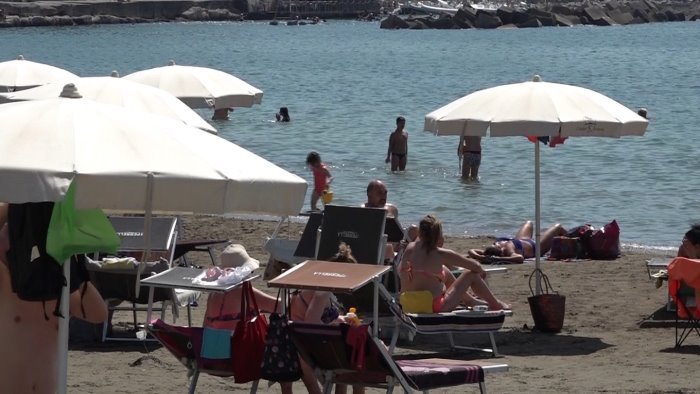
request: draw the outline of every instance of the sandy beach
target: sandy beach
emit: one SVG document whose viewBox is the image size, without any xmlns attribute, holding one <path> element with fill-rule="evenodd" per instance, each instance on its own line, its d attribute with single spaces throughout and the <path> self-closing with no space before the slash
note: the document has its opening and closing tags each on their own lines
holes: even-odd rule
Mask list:
<svg viewBox="0 0 700 394">
<path fill-rule="evenodd" d="M 491 393 L 581 393 L 604 392 L 657 393 L 696 393 L 699 387 L 695 375 L 700 357 L 700 338 L 691 336 L 682 348 L 674 349 L 674 327 L 640 328 L 639 322 L 664 306 L 667 288 L 656 289 L 645 268 L 645 260 L 652 257 L 641 253 L 624 253 L 619 259 L 612 261 L 544 262 L 543 267 L 555 289 L 566 296 L 566 313 L 563 332 L 555 335 L 531 332 L 533 324 L 527 300 L 529 295 L 528 278 L 535 265 L 529 264 L 508 266 L 507 273 L 494 275 L 489 280 L 497 296 L 512 305 L 513 316 L 508 318 L 496 338 L 502 356 L 496 360 L 510 365 L 510 372 L 487 376 L 487 387 Z M 166 350 L 154 342 L 112 342 L 70 345 L 68 393 L 127 393 L 140 392 L 165 393 L 186 392 L 188 383 L 185 368 Z M 209 217 L 185 217 L 184 238 L 227 238 L 244 245 L 250 254 L 265 265 L 269 256 L 263 247 L 265 239 L 272 234 L 275 223 L 270 222 Z M 450 352 L 443 337 L 419 337 L 412 343 L 400 343 L 400 352 L 436 353 L 440 357 L 462 359 L 485 358 L 486 356 L 466 351 Z M 236 385 L 231 380 L 202 374 L 197 387 L 199 393 L 248 392 L 251 384 Z M 447 237 L 445 246 L 465 253 L 469 248 L 486 246 L 492 242 L 487 238 L 465 238 Z M 487 344 L 487 335 L 477 334 L 459 338 L 459 342 Z M 282 235 L 298 238 L 302 225 L 292 224 L 283 228 Z M 193 311 L 193 321 L 199 326 L 205 309 L 205 297 Z M 437 392 L 478 392 L 478 386 L 472 385 Z M 261 381 L 259 392 L 279 392 L 279 385 L 268 387 L 267 382 Z M 194 253 L 190 255 L 199 264 L 209 264 L 207 255 Z M 129 312 L 116 315 L 114 322 L 129 320 Z M 256 287 L 273 293 L 261 279 Z M 306 392 L 301 383 L 295 383 L 295 392 Z M 186 322 L 185 312 L 177 322 Z"/>
</svg>

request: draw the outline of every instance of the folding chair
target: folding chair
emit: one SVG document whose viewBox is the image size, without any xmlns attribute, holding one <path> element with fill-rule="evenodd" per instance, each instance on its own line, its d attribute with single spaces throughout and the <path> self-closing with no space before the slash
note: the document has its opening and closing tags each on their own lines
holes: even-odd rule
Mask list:
<svg viewBox="0 0 700 394">
<path fill-rule="evenodd" d="M 700 260 L 677 257 L 668 266 L 668 280 L 669 294 L 676 306 L 675 333 L 675 347 L 680 347 L 690 334 L 694 332 L 700 336 L 700 309 L 697 304 L 698 298 L 700 295 Z"/>
<path fill-rule="evenodd" d="M 139 216 L 111 216 L 110 220 L 121 240 L 121 245 L 117 254 L 123 258 L 108 259 L 103 255 L 104 260 L 98 258 L 87 265 L 91 281 L 108 305 L 109 319 L 103 326 L 102 341 L 111 340 L 129 341 L 137 339 L 133 337 L 119 337 L 107 335 L 111 330 L 113 313 L 121 311 L 131 311 L 133 319 L 133 329 L 138 330 L 137 312 L 145 312 L 147 308 L 137 306 L 148 304 L 148 293 L 140 291 L 140 281 L 142 277 L 147 277 L 167 270 L 172 267 L 177 238 L 176 223 L 177 219 L 173 217 L 152 218 L 150 244 L 146 245 L 143 235 L 144 227 L 144 218 Z M 190 303 L 199 298 L 199 292 L 170 289 L 158 289 L 153 298 L 163 304 L 159 310 L 163 319 L 167 304 L 172 305 L 173 321 L 178 317 L 177 305 L 187 306 L 188 322 L 191 326 L 191 316 Z M 154 257 L 159 256 L 156 261 L 142 262 L 146 249 L 154 251 Z M 131 305 L 123 306 L 124 301 Z"/>
<path fill-rule="evenodd" d="M 294 322 L 290 325 L 293 339 L 302 358 L 324 377 L 324 393 L 330 393 L 334 383 L 355 384 L 371 387 L 385 388 L 387 393 L 391 393 L 397 384 L 406 392 L 421 391 L 425 393 L 432 389 L 451 387 L 467 384 L 478 384 L 481 393 L 486 393 L 485 374 L 508 371 L 508 364 L 433 358 L 402 360 L 393 358 L 379 339 L 371 335 L 368 326 L 351 327 L 345 324 L 331 326 L 318 324 Z"/>
</svg>

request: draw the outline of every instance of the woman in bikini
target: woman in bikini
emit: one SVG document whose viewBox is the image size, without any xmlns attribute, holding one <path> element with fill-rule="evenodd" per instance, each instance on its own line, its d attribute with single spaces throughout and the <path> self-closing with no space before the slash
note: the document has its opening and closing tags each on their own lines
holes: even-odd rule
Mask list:
<svg viewBox="0 0 700 394">
<path fill-rule="evenodd" d="M 433 298 L 433 312 L 447 312 L 455 309 L 459 304 L 463 302 L 470 306 L 476 300 L 468 294 L 469 290 L 487 304 L 490 310 L 510 309 L 510 306 L 497 299 L 492 293 L 483 279 L 485 272 L 479 262 L 473 259 L 465 257 L 451 250 L 439 246 L 443 237 L 441 223 L 435 216 L 427 215 L 419 223 L 419 238 L 407 246 L 398 269 L 400 277 L 401 291 L 431 291 Z M 448 277 L 445 266 L 455 266 L 467 269 L 450 285 L 446 285 L 445 281 Z"/>
<path fill-rule="evenodd" d="M 517 232 L 515 238 L 497 238 L 493 245 L 483 249 L 473 249 L 469 250 L 469 256 L 483 263 L 493 262 L 495 260 L 519 264 L 523 263 L 525 259 L 531 258 L 535 257 L 535 242 L 533 239 L 533 223 L 530 221 L 526 221 Z M 567 230 L 559 224 L 555 224 L 544 232 L 541 236 L 540 241 L 540 256 L 545 254 L 550 250 L 554 236 L 562 236 L 567 234 Z"/>
</svg>

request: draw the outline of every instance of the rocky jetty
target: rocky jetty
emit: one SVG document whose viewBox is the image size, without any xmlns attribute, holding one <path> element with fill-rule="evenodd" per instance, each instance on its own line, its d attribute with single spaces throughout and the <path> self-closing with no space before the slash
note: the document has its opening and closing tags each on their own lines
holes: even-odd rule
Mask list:
<svg viewBox="0 0 700 394">
<path fill-rule="evenodd" d="M 686 21 L 695 21 L 700 19 L 700 1 L 684 2 L 657 2 L 649 0 L 641 0 L 625 1 L 611 0 L 606 2 L 563 3 L 533 4 L 528 7 L 520 8 L 502 7 L 494 10 L 465 7 L 461 8 L 453 15 L 448 14 L 412 16 L 390 15 L 381 21 L 380 27 L 384 29 L 456 29 L 479 28 L 483 29 L 506 28 L 529 28 L 547 26 L 572 26 L 581 24 L 601 26 L 622 25 L 659 22 Z"/>
<path fill-rule="evenodd" d="M 0 2 L 0 27 L 49 26 L 131 23 L 144 23 L 168 21 L 216 21 L 243 20 L 244 14 L 240 9 L 247 10 L 247 0 L 196 0 L 190 1 L 168 0 L 151 1 L 131 0 L 105 1 L 83 0 L 81 1 L 18 1 Z"/>
</svg>

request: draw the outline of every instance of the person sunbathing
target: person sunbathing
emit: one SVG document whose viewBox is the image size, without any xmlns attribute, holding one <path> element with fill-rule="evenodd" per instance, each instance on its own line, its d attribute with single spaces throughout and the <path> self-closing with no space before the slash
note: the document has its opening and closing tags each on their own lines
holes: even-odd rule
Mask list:
<svg viewBox="0 0 700 394">
<path fill-rule="evenodd" d="M 207 306 L 203 323 L 203 327 L 234 330 L 240 318 L 240 307 L 243 287 L 239 286 L 225 293 L 221 293 L 217 292 L 208 294 Z M 252 271 L 259 268 L 259 261 L 249 256 L 243 245 L 233 244 L 226 247 L 221 254 L 219 268 L 223 269 L 247 266 Z M 256 302 L 261 312 L 275 312 L 276 298 L 254 287 L 253 288 Z"/>
<path fill-rule="evenodd" d="M 461 303 L 472 304 L 481 300 L 492 310 L 510 309 L 509 305 L 496 298 L 486 284 L 483 277 L 486 272 L 478 261 L 461 255 L 450 249 L 438 246 L 443 238 L 441 222 L 435 217 L 427 214 L 419 223 L 419 238 L 407 246 L 398 268 L 401 286 L 401 292 L 426 291 L 432 293 L 432 312 L 448 312 L 453 310 Z M 446 268 L 453 266 L 467 269 L 447 287 L 446 283 L 447 275 Z M 475 299 L 469 294 L 470 290 L 479 299 Z"/>
<path fill-rule="evenodd" d="M 533 223 L 527 220 L 520 228 L 514 238 L 497 238 L 495 242 L 490 246 L 484 249 L 472 249 L 468 251 L 469 257 L 473 258 L 483 263 L 498 261 L 502 261 L 519 264 L 523 263 L 525 259 L 531 258 L 535 257 L 535 242 L 533 239 Z M 567 230 L 559 224 L 555 224 L 544 232 L 541 236 L 540 241 L 540 256 L 545 254 L 550 250 L 554 236 L 562 236 L 567 234 Z"/>
<path fill-rule="evenodd" d="M 2 392 L 13 393 L 57 393 L 57 366 L 59 361 L 58 346 L 58 318 L 51 313 L 44 312 L 54 310 L 56 301 L 24 301 L 19 298 L 12 288 L 6 253 L 10 247 L 8 226 L 5 222 L 7 217 L 7 205 L 1 203 L 0 208 L 0 336 L 0 347 L 4 355 L 0 358 L 0 382 L 2 382 Z M 70 295 L 69 307 L 71 315 L 95 324 L 103 322 L 107 319 L 107 308 L 100 294 L 90 282 L 86 282 Z"/>
</svg>

